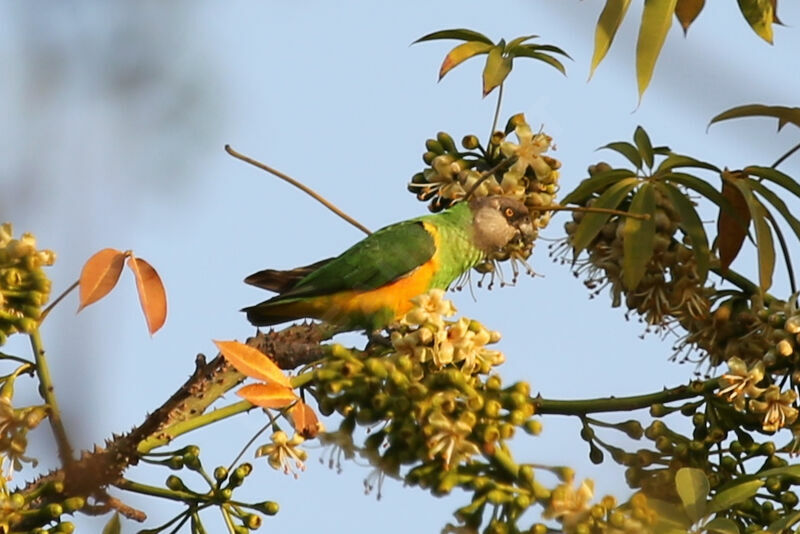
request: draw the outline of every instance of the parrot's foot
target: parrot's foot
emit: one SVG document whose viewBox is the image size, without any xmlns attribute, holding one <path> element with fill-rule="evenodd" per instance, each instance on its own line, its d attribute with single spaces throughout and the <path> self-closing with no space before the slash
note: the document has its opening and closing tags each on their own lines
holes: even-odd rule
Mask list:
<svg viewBox="0 0 800 534">
<path fill-rule="evenodd" d="M 375 347 L 388 348 L 392 346 L 390 336 L 382 330 L 374 330 L 367 333 L 368 342 L 367 349 L 371 347 Z"/>
</svg>

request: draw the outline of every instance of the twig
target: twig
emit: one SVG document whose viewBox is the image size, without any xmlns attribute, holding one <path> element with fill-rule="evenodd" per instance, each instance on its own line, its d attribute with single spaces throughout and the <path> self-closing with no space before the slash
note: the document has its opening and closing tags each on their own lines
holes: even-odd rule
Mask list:
<svg viewBox="0 0 800 534">
<path fill-rule="evenodd" d="M 534 207 L 528 208 L 534 211 L 567 211 L 591 213 L 601 213 L 628 217 L 631 218 L 643 220 L 649 220 L 652 216 L 649 214 L 636 214 L 620 210 L 604 208 L 577 206 L 571 206 L 552 205 L 548 206 Z"/>
<path fill-rule="evenodd" d="M 305 185 L 282 172 L 256 160 L 242 154 L 233 149 L 231 146 L 226 144 L 225 149 L 227 153 L 234 157 L 272 174 L 280 178 L 301 190 L 322 204 L 334 213 L 368 235 L 372 232 L 366 227 L 345 213 L 323 197 Z"/>
<path fill-rule="evenodd" d="M 503 90 L 504 84 L 502 83 L 499 85 L 498 96 L 494 116 L 491 130 L 489 136 L 490 140 L 496 130 L 500 112 L 503 94 Z"/>
<path fill-rule="evenodd" d="M 53 308 L 62 300 L 72 291 L 79 285 L 80 281 L 77 280 L 72 284 L 63 292 L 52 302 L 43 310 L 39 319 L 39 324 L 41 324 Z"/>
<path fill-rule="evenodd" d="M 39 330 L 37 326 L 29 335 L 34 355 L 36 370 L 40 383 L 40 393 L 47 406 L 49 414 L 49 421 L 56 440 L 59 457 L 64 468 L 68 467 L 75 461 L 72 447 L 68 439 L 61 415 L 56 397 Z"/>
<path fill-rule="evenodd" d="M 774 169 L 789 157 L 799 150 L 800 150 L 800 144 L 798 144 L 792 148 L 787 152 L 775 161 L 770 167 Z"/>
<path fill-rule="evenodd" d="M 498 164 L 481 174 L 476 182 L 465 195 L 464 200 L 468 200 L 479 186 L 484 181 L 495 173 L 512 165 L 518 160 L 517 155 L 507 159 L 504 159 Z"/>
</svg>

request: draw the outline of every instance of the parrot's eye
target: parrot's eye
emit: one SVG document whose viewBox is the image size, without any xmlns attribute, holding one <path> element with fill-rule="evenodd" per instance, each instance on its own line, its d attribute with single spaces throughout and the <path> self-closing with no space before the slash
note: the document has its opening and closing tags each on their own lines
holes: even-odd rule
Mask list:
<svg viewBox="0 0 800 534">
<path fill-rule="evenodd" d="M 509 207 L 505 209 L 505 216 L 510 219 L 511 218 L 514 216 L 514 209 Z"/>
</svg>

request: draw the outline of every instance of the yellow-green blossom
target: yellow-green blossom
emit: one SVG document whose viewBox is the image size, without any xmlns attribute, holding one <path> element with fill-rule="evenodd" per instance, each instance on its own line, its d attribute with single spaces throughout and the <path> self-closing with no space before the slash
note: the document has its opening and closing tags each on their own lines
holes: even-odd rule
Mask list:
<svg viewBox="0 0 800 534">
<path fill-rule="evenodd" d="M 557 519 L 561 521 L 565 531 L 569 531 L 572 529 L 585 518 L 590 507 L 589 504 L 593 496 L 594 490 L 594 482 L 590 479 L 585 479 L 576 491 L 573 486 L 572 481 L 568 481 L 558 486 L 554 489 L 549 503 L 542 515 L 545 519 Z"/>
<path fill-rule="evenodd" d="M 724 398 L 733 404 L 736 409 L 740 411 L 744 410 L 746 397 L 759 398 L 766 389 L 755 386 L 764 378 L 765 368 L 762 361 L 758 361 L 749 369 L 744 361 L 737 357 L 732 357 L 727 361 L 729 368 L 729 372 L 723 375 L 720 379 L 721 389 L 717 393 L 717 395 Z"/>
<path fill-rule="evenodd" d="M 442 411 L 436 410 L 429 415 L 427 419 L 428 424 L 426 430 L 430 435 L 427 442 L 429 459 L 439 456 L 444 460 L 444 469 L 449 469 L 451 465 L 459 463 L 481 452 L 476 444 L 468 439 L 475 421 L 469 421 L 469 417 L 474 415 L 469 412 L 463 417 L 455 421 L 449 419 Z"/>
<path fill-rule="evenodd" d="M 295 434 L 290 440 L 284 431 L 276 431 L 271 436 L 272 443 L 267 445 L 261 446 L 256 452 L 256 457 L 267 456 L 268 462 L 270 466 L 277 470 L 281 470 L 286 474 L 292 473 L 298 479 L 299 473 L 295 470 L 302 471 L 306 470 L 304 462 L 307 457 L 307 453 L 303 450 L 297 447 L 306 440 L 299 434 Z"/>
<path fill-rule="evenodd" d="M 534 135 L 528 124 L 523 123 L 516 126 L 515 131 L 519 145 L 505 140 L 500 146 L 501 152 L 507 157 L 517 157 L 517 161 L 509 169 L 523 176 L 529 167 L 533 170 L 537 178 L 544 178 L 552 172 L 551 166 L 540 156 L 549 149 L 552 141 L 551 137 L 541 132 Z"/>
<path fill-rule="evenodd" d="M 414 306 L 402 319 L 401 323 L 408 325 L 422 325 L 426 324 L 441 325 L 443 320 L 442 317 L 448 317 L 456 314 L 456 309 L 451 301 L 444 298 L 445 292 L 440 289 L 433 289 L 426 293 L 415 297 L 411 301 Z"/>
<path fill-rule="evenodd" d="M 770 385 L 760 400 L 751 400 L 749 407 L 755 413 L 764 413 L 764 417 L 762 423 L 762 429 L 766 432 L 773 432 L 793 423 L 798 418 L 798 410 L 792 405 L 797 399 L 797 393 L 793 390 L 788 390 L 782 393 L 777 385 Z"/>
</svg>

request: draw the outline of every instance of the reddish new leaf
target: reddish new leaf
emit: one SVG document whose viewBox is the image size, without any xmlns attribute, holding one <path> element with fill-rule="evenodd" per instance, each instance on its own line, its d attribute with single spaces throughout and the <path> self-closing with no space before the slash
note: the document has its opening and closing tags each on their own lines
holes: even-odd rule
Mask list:
<svg viewBox="0 0 800 534">
<path fill-rule="evenodd" d="M 291 389 L 291 384 L 289 379 L 277 365 L 267 356 L 255 348 L 236 341 L 213 341 L 224 357 L 241 373 L 265 382 L 272 383 Z"/>
<path fill-rule="evenodd" d="M 736 174 L 725 170 L 722 174 L 722 195 L 729 202 L 734 213 L 730 213 L 726 210 L 720 210 L 717 225 L 717 245 L 722 269 L 726 270 L 737 256 L 747 235 L 751 216 L 745 199 L 742 194 L 732 181 L 740 178 Z"/>
<path fill-rule="evenodd" d="M 254 405 L 266 408 L 282 408 L 287 406 L 299 399 L 292 389 L 284 386 L 273 383 L 257 383 L 246 385 L 239 389 L 236 393 Z"/>
<path fill-rule="evenodd" d="M 79 305 L 78 312 L 108 294 L 115 286 L 119 279 L 123 267 L 126 254 L 115 249 L 107 248 L 95 253 L 84 265 L 79 280 Z"/>
<path fill-rule="evenodd" d="M 151 335 L 158 331 L 165 323 L 167 312 L 166 292 L 162 282 L 157 272 L 149 263 L 142 259 L 129 256 L 127 263 L 135 277 L 140 303 Z"/>
<path fill-rule="evenodd" d="M 317 436 L 321 428 L 319 421 L 313 409 L 301 400 L 300 400 L 290 408 L 289 413 L 295 430 L 307 439 L 312 439 Z"/>
</svg>

